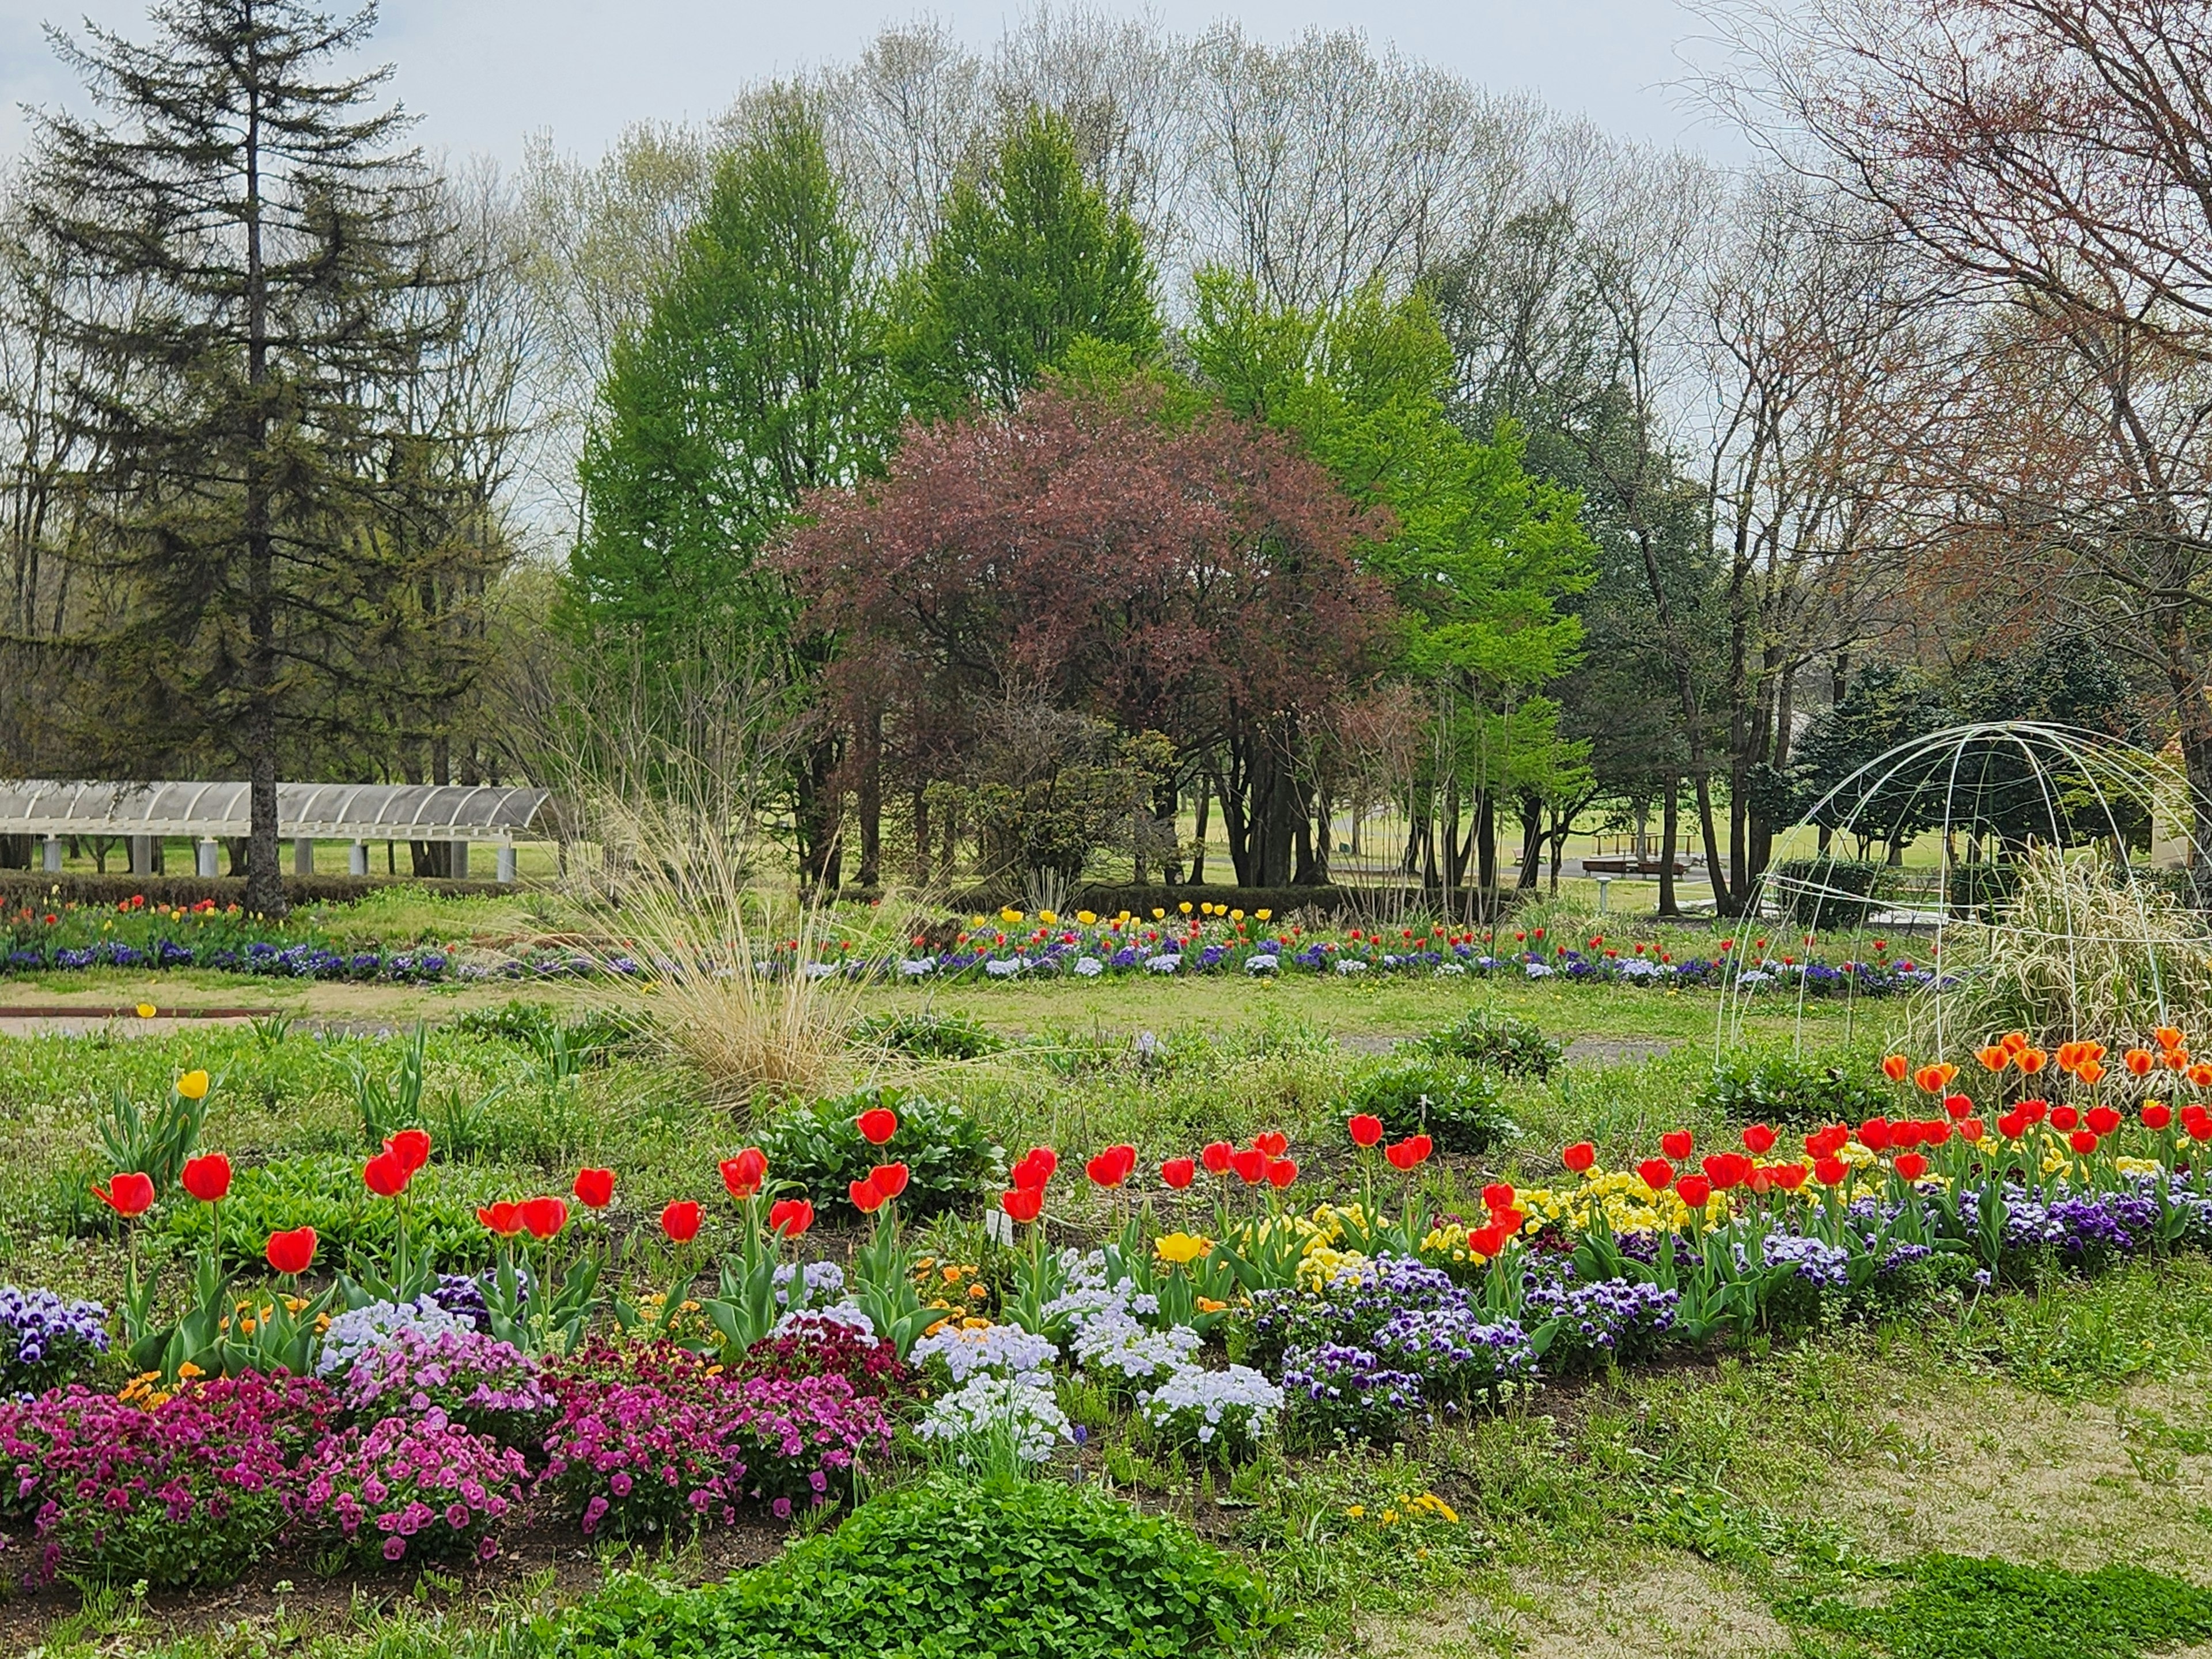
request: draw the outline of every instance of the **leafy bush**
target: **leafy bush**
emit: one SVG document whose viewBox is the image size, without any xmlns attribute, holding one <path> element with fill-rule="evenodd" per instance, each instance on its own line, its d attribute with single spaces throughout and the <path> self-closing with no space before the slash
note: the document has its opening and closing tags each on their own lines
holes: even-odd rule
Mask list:
<svg viewBox="0 0 2212 1659">
<path fill-rule="evenodd" d="M 1249 1571 L 1173 1519 L 1147 1515 L 1093 1489 L 1019 1481 L 986 1485 L 942 1480 L 870 1501 L 835 1533 L 796 1544 L 775 1561 L 719 1585 L 682 1591 L 635 1578 L 622 1579 L 573 1613 L 553 1649 L 560 1659 L 617 1652 L 628 1659 L 836 1659 L 894 1654 L 965 1659 L 1177 1659 L 1249 1647 L 1275 1622 L 1265 1589 Z"/>
<path fill-rule="evenodd" d="M 225 1256 L 251 1268 L 260 1263 L 260 1244 L 272 1232 L 312 1225 L 319 1235 L 318 1263 L 358 1273 L 391 1263 L 396 1253 L 399 1210 L 392 1201 L 365 1198 L 360 1162 L 350 1157 L 315 1153 L 240 1169 L 221 1209 Z M 476 1217 L 477 1206 L 511 1195 L 495 1172 L 443 1163 L 416 1181 L 407 1194 L 410 1259 L 457 1267 L 484 1266 L 493 1258 L 493 1239 Z M 206 1244 L 215 1224 L 215 1206 L 191 1202 L 161 1205 L 147 1217 L 146 1237 L 150 1243 L 187 1254 Z"/>
<path fill-rule="evenodd" d="M 556 1031 L 568 1053 L 584 1061 L 599 1060 L 633 1042 L 649 1028 L 641 1016 L 621 1008 L 594 1006 L 573 1018 L 564 1018 L 562 1012 L 546 1003 L 513 1000 L 497 1008 L 465 1011 L 453 1021 L 450 1027 L 457 1034 L 514 1043 L 541 1053 L 553 1047 Z"/>
<path fill-rule="evenodd" d="M 921 1011 L 884 1011 L 862 1018 L 851 1029 L 848 1040 L 856 1046 L 882 1048 L 921 1059 L 973 1060 L 1001 1051 L 1006 1043 L 974 1015 Z"/>
<path fill-rule="evenodd" d="M 1811 930 L 1861 927 L 1886 901 L 1889 868 L 1881 862 L 1819 856 L 1780 860 L 1770 868 L 1765 879 L 1765 894 L 1795 925 Z"/>
<path fill-rule="evenodd" d="M 1445 1151 L 1475 1156 L 1517 1137 L 1519 1128 L 1503 1109 L 1498 1084 L 1493 1076 L 1450 1057 L 1416 1054 L 1394 1057 L 1370 1068 L 1354 1079 L 1342 1115 L 1369 1114 L 1380 1119 L 1390 1138 L 1426 1133 Z"/>
<path fill-rule="evenodd" d="M 1699 1104 L 1736 1122 L 1763 1121 L 1776 1124 L 1815 1124 L 1837 1121 L 1858 1122 L 1883 1112 L 1893 1102 L 1863 1079 L 1857 1069 L 1785 1051 L 1760 1055 L 1734 1054 L 1717 1066 L 1699 1096 Z"/>
<path fill-rule="evenodd" d="M 39 1552 L 28 1576 L 44 1581 L 64 1571 L 126 1583 L 140 1579 L 158 1589 L 233 1583 L 274 1545 L 283 1527 L 298 1462 L 322 1438 L 337 1405 L 327 1389 L 312 1380 L 248 1373 L 188 1385 L 150 1406 L 74 1387 L 28 1401 L 0 1405 L 0 1522 L 26 1538 L 35 1531 Z"/>
<path fill-rule="evenodd" d="M 961 1107 L 906 1091 L 884 1087 L 821 1099 L 778 1115 L 761 1138 L 772 1178 L 802 1187 L 824 1216 L 854 1217 L 846 1194 L 851 1182 L 865 1179 L 875 1164 L 902 1161 L 908 1167 L 908 1185 L 898 1201 L 902 1215 L 917 1222 L 947 1212 L 982 1193 L 1005 1155 Z M 898 1120 L 896 1133 L 880 1147 L 867 1141 L 855 1124 L 860 1114 L 879 1107 L 894 1111 Z"/>
<path fill-rule="evenodd" d="M 1896 1659 L 2135 1659 L 2145 1651 L 2212 1638 L 2212 1591 L 2131 1565 L 2114 1565 L 2090 1573 L 1937 1553 L 1887 1570 L 1906 1582 L 1884 1604 L 1869 1607 L 1839 1599 L 1796 1598 L 1777 1605 L 1784 1620 L 1859 1638 Z"/>
<path fill-rule="evenodd" d="M 1510 1013 L 1477 1009 L 1407 1046 L 1416 1051 L 1465 1060 L 1511 1077 L 1547 1078 L 1563 1059 L 1562 1045 L 1547 1036 L 1534 1022 Z"/>
</svg>

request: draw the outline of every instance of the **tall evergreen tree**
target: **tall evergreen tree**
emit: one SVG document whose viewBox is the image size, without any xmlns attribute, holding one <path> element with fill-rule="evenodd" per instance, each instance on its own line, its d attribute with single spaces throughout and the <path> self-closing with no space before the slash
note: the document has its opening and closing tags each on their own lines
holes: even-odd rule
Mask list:
<svg viewBox="0 0 2212 1659">
<path fill-rule="evenodd" d="M 881 466 L 897 412 L 884 374 L 881 310 L 824 150 L 817 116 L 796 93 L 768 101 L 755 132 L 720 164 L 707 209 L 641 331 L 619 347 L 581 466 L 587 526 L 572 557 L 562 614 L 567 629 L 595 651 L 634 651 L 662 665 L 730 641 L 797 686 L 812 679 L 827 658 L 827 641 L 796 635 L 781 579 L 757 558 L 811 489 L 849 484 Z M 806 746 L 793 781 L 802 865 L 811 881 L 835 876 L 836 744 L 827 736 Z"/>
<path fill-rule="evenodd" d="M 91 641 L 111 684 L 136 705 L 116 710 L 110 763 L 122 769 L 165 750 L 244 769 L 252 787 L 246 902 L 264 913 L 283 911 L 275 794 L 281 744 L 301 697 L 354 623 L 354 532 L 375 507 L 380 400 L 364 390 L 406 370 L 442 324 L 436 307 L 398 303 L 434 285 L 424 242 L 435 222 L 423 209 L 430 183 L 411 151 L 395 149 L 407 118 L 374 100 L 389 70 L 332 78 L 329 64 L 359 49 L 374 26 L 374 6 L 337 21 L 297 0 L 173 0 L 153 9 L 154 38 L 143 45 L 98 28 L 55 42 L 108 118 L 41 118 L 33 210 L 36 230 L 88 279 L 57 295 L 55 325 L 84 382 L 76 419 L 97 455 L 98 556 L 126 595 Z"/>
<path fill-rule="evenodd" d="M 1079 341 L 1094 341 L 1140 361 L 1157 351 L 1162 334 L 1152 291 L 1152 274 L 1138 225 L 1084 178 L 1070 126 L 1058 116 L 1034 109 L 1009 128 L 988 167 L 956 180 L 927 259 L 907 280 L 896 360 L 902 387 L 912 407 L 925 416 L 950 416 L 975 402 L 1008 410 L 1048 370 L 1064 367 Z"/>
</svg>

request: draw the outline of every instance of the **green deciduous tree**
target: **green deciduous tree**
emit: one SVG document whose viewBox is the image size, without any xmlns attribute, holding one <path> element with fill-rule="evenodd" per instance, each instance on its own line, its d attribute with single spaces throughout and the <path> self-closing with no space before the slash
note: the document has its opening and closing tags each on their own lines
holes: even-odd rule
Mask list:
<svg viewBox="0 0 2212 1659">
<path fill-rule="evenodd" d="M 951 416 L 975 402 L 1008 410 L 1049 370 L 1063 367 L 1079 341 L 1097 341 L 1143 361 L 1158 348 L 1161 330 L 1152 293 L 1152 271 L 1139 227 L 1083 177 L 1072 131 L 1064 118 L 1033 109 L 1010 127 L 988 167 L 956 180 L 924 263 L 905 278 L 896 362 L 902 390 L 915 411 L 926 416 Z"/>
</svg>

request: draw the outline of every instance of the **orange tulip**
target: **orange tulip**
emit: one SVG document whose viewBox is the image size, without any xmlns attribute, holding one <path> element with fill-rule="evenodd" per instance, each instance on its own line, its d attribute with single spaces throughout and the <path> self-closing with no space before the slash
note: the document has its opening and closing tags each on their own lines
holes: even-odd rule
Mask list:
<svg viewBox="0 0 2212 1659">
<path fill-rule="evenodd" d="M 2184 1033 L 2178 1028 L 2162 1026 L 2154 1029 L 2153 1034 L 2154 1040 L 2162 1049 L 2173 1049 L 2182 1047 L 2185 1041 Z"/>
<path fill-rule="evenodd" d="M 2105 1067 L 2097 1060 L 2092 1060 L 2087 1061 L 2076 1069 L 2075 1075 L 2082 1084 L 2093 1086 L 2100 1081 L 2105 1073 Z"/>
<path fill-rule="evenodd" d="M 2124 1065 L 2130 1075 L 2139 1079 L 2147 1076 L 2154 1067 L 2154 1057 L 2147 1049 L 2130 1048 L 2124 1054 Z"/>
<path fill-rule="evenodd" d="M 2001 1044 L 1995 1044 L 1978 1049 L 1976 1058 L 1989 1072 L 1996 1073 L 2006 1070 L 2011 1062 L 2012 1054 Z"/>
<path fill-rule="evenodd" d="M 1893 1082 L 1903 1082 L 1911 1070 L 1909 1060 L 1902 1054 L 1893 1054 L 1885 1057 L 1881 1063 L 1881 1068 L 1885 1075 Z"/>
<path fill-rule="evenodd" d="M 2189 1064 L 2191 1057 L 2188 1048 L 2181 1047 L 2172 1047 L 2161 1049 L 2160 1061 L 2168 1070 L 2183 1071 Z"/>
<path fill-rule="evenodd" d="M 2200 1061 L 2190 1066 L 2185 1074 L 2188 1080 L 2193 1086 L 2200 1090 L 2212 1087 L 2212 1064 Z"/>
<path fill-rule="evenodd" d="M 2015 1064 L 2023 1073 L 2031 1075 L 2040 1071 L 2047 1062 L 2048 1055 L 2041 1049 L 2029 1047 L 2022 1049 L 2015 1055 Z"/>
<path fill-rule="evenodd" d="M 1957 1066 L 1948 1062 L 1921 1066 L 1914 1074 L 1914 1082 L 1922 1091 L 1935 1095 L 1942 1095 L 1957 1073 Z"/>
<path fill-rule="evenodd" d="M 2010 1054 L 2016 1054 L 2028 1047 L 2028 1039 L 2025 1032 L 2016 1030 L 2005 1034 L 2002 1040 L 2002 1046 Z"/>
</svg>

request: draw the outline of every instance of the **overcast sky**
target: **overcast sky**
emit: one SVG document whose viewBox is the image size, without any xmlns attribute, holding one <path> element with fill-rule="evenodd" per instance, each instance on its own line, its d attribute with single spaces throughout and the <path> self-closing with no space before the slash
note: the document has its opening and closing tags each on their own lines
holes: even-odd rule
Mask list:
<svg viewBox="0 0 2212 1659">
<path fill-rule="evenodd" d="M 422 118 L 419 137 L 430 149 L 488 154 L 511 166 L 529 134 L 550 131 L 562 149 L 593 155 L 628 121 L 711 118 L 749 81 L 852 56 L 883 24 L 934 16 L 974 46 L 986 46 L 1028 9 L 1018 0 L 949 0 L 927 7 L 855 0 L 383 0 L 374 56 L 397 64 L 397 94 Z M 1747 153 L 1741 138 L 1701 118 L 1678 88 L 1684 52 L 1698 56 L 1698 24 L 1678 0 L 1273 0 L 1239 5 L 1212 0 L 1167 0 L 1152 6 L 1105 0 L 1105 9 L 1154 15 L 1176 31 L 1194 32 L 1226 15 L 1271 42 L 1291 39 L 1309 27 L 1355 28 L 1497 91 L 1531 90 L 1564 113 L 1584 115 L 1620 135 L 1682 145 L 1729 161 Z M 74 29 L 83 16 L 131 34 L 143 33 L 147 0 L 0 0 L 0 154 L 20 149 L 26 127 L 20 106 L 74 100 L 77 89 L 42 37 L 46 21 Z"/>
</svg>

